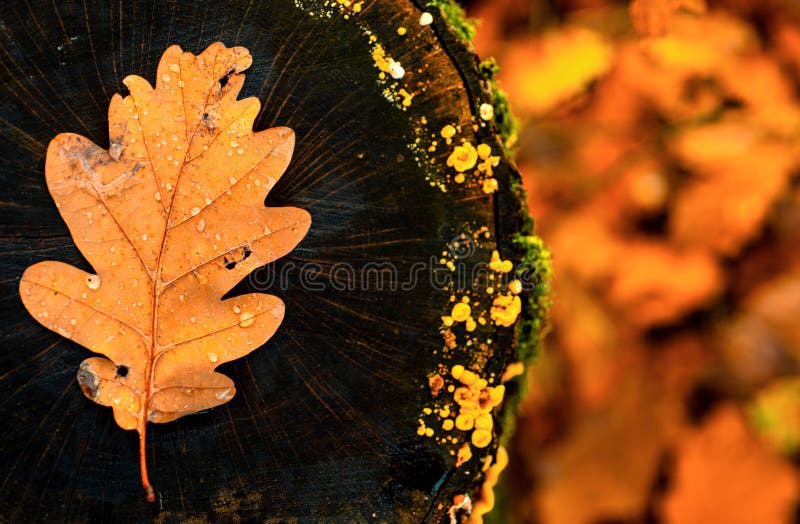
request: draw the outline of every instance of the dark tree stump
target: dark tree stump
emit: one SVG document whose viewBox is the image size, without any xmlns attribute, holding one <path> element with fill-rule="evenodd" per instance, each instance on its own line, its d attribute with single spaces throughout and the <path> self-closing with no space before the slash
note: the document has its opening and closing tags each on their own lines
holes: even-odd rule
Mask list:
<svg viewBox="0 0 800 524">
<path fill-rule="evenodd" d="M 476 347 L 443 352 L 441 317 L 449 312 L 452 288 L 441 289 L 428 275 L 444 253 L 469 269 L 488 260 L 493 248 L 517 264 L 538 255 L 511 241 L 516 233 L 531 233 L 517 191 L 518 177 L 503 153 L 494 120 L 483 122 L 478 114 L 481 104 L 492 102 L 492 93 L 476 59 L 435 8 L 433 26 L 420 26 L 421 1 L 364 2 L 361 11 L 343 16 L 338 7 L 290 0 L 202 2 L 5 2 L 0 9 L 0 170 L 3 185 L 0 215 L 3 338 L 0 410 L 5 428 L 0 443 L 3 521 L 279 521 L 445 522 L 453 497 L 480 486 L 482 458 L 494 452 L 502 432 L 499 417 L 493 442 L 460 467 L 454 468 L 453 448 L 416 434 L 420 412 L 432 400 L 427 377 L 448 365 L 478 363 L 481 373 L 500 376 L 508 363 L 519 359 L 517 333 L 537 334 L 540 311 L 528 307 L 515 327 L 480 326 L 473 336 L 493 340 L 489 350 Z M 261 349 L 220 369 L 237 383 L 238 394 L 229 404 L 164 425 L 149 425 L 148 459 L 158 501 L 148 504 L 139 485 L 136 434 L 116 427 L 111 410 L 85 400 L 74 377 L 89 351 L 41 327 L 23 308 L 16 288 L 24 268 L 42 259 L 59 260 L 91 270 L 74 245 L 46 188 L 43 171 L 46 146 L 58 132 L 77 132 L 108 148 L 107 107 L 113 93 L 126 92 L 121 79 L 135 73 L 153 82 L 159 57 L 171 43 L 197 54 L 214 41 L 248 47 L 254 59 L 240 97 L 257 96 L 263 104 L 255 130 L 278 125 L 294 128 L 298 139 L 293 161 L 268 202 L 308 209 L 314 221 L 309 234 L 291 255 L 243 281 L 231 294 L 257 289 L 279 295 L 287 305 L 286 319 L 276 335 Z M 427 152 L 431 139 L 446 123 L 464 126 L 458 137 L 489 144 L 502 158 L 495 171 L 500 190 L 488 196 L 477 183 L 456 184 L 444 163 L 451 150 L 440 136 L 436 152 Z M 400 99 L 389 102 L 381 86 L 366 29 L 406 68 L 405 84 L 418 91 L 405 112 Z M 358 270 L 351 289 L 329 285 L 340 262 Z M 391 263 L 395 269 L 383 284 L 362 269 L 369 263 Z M 543 275 L 534 269 L 533 288 L 522 295 L 527 306 L 538 305 Z M 455 245 L 452 239 L 485 227 L 490 236 Z"/>
</svg>

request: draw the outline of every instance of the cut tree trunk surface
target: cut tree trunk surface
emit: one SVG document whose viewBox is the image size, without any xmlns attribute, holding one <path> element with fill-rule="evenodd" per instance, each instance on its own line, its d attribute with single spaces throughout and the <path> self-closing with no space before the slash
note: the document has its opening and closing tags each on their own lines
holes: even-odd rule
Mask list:
<svg viewBox="0 0 800 524">
<path fill-rule="evenodd" d="M 496 415 L 491 444 L 472 448 L 473 458 L 456 468 L 456 453 L 469 439 L 469 431 L 443 431 L 439 420 L 424 409 L 442 407 L 449 392 L 433 397 L 428 378 L 437 374 L 459 387 L 445 371 L 457 363 L 498 384 L 507 364 L 518 359 L 519 321 L 537 324 L 536 311 L 524 310 L 514 326 L 498 326 L 491 318 L 492 296 L 468 278 L 460 284 L 452 279 L 490 261 L 493 249 L 518 266 L 530 255 L 512 239 L 530 227 L 515 189 L 518 176 L 507 161 L 494 119 L 483 119 L 493 96 L 476 58 L 436 9 L 417 2 L 323 2 L 284 0 L 209 2 L 74 2 L 5 2 L 0 11 L 0 166 L 3 188 L 0 215 L 3 340 L 0 375 L 2 521 L 264 521 L 449 522 L 454 497 L 468 492 L 474 498 L 482 479 L 483 458 L 494 455 L 502 433 L 502 418 Z M 237 383 L 237 396 L 223 406 L 148 429 L 148 463 L 158 500 L 148 504 L 139 483 L 137 434 L 117 427 L 110 410 L 85 399 L 74 374 L 90 351 L 42 327 L 23 309 L 17 289 L 21 273 L 35 261 L 58 260 L 92 271 L 74 245 L 45 184 L 44 161 L 48 143 L 58 132 L 77 132 L 108 148 L 107 109 L 113 93 L 127 93 L 121 79 L 135 73 L 154 83 L 158 59 L 172 43 L 197 54 L 215 41 L 247 47 L 254 58 L 240 97 L 256 96 L 263 105 L 254 129 L 288 125 L 298 137 L 292 162 L 266 203 L 304 208 L 314 217 L 309 234 L 290 255 L 252 274 L 228 294 L 262 291 L 281 297 L 287 314 L 276 335 L 254 353 L 219 368 Z M 463 139 L 476 146 L 485 142 L 500 159 L 494 170 L 498 191 L 484 192 L 484 177 L 468 171 L 462 183 L 446 160 Z M 449 331 L 442 319 L 465 294 L 487 322 L 469 334 L 459 322 Z M 402 80 L 382 72 L 377 46 L 405 69 Z M 457 129 L 450 145 L 440 133 L 447 124 Z M 419 24 L 425 9 L 434 14 L 432 26 Z M 520 294 L 525 305 L 538 288 Z M 420 435 L 421 421 L 435 436 Z M 541 274 L 529 280 L 541 286 Z"/>
</svg>

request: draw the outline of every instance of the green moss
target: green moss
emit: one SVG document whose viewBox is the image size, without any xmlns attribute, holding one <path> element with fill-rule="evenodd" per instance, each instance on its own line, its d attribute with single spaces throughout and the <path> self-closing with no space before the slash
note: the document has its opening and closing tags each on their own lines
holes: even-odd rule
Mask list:
<svg viewBox="0 0 800 524">
<path fill-rule="evenodd" d="M 526 250 L 518 270 L 525 273 L 525 278 L 532 288 L 527 294 L 529 318 L 525 318 L 520 324 L 517 332 L 519 345 L 518 356 L 521 361 L 526 362 L 536 355 L 542 333 L 546 325 L 547 313 L 551 305 L 550 288 L 550 281 L 552 273 L 551 253 L 539 236 L 518 234 L 514 237 L 514 243 Z"/>
<path fill-rule="evenodd" d="M 467 17 L 462 7 L 454 0 L 429 0 L 426 6 L 438 8 L 445 19 L 450 25 L 458 36 L 463 40 L 471 41 L 475 34 L 478 25 L 478 21 Z"/>
<path fill-rule="evenodd" d="M 512 113 L 506 93 L 499 87 L 496 76 L 499 71 L 499 67 L 494 58 L 490 58 L 481 62 L 479 67 L 479 71 L 483 79 L 489 82 L 492 92 L 494 112 L 494 119 L 503 142 L 506 152 L 510 155 L 517 140 L 518 123 Z"/>
</svg>

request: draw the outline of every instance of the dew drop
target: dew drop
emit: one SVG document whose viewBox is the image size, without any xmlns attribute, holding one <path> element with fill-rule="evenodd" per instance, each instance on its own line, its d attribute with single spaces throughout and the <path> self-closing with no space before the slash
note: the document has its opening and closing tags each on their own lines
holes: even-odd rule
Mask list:
<svg viewBox="0 0 800 524">
<path fill-rule="evenodd" d="M 231 397 L 230 393 L 231 389 L 232 388 L 226 388 L 226 389 L 215 394 L 216 398 L 221 400 L 226 399 L 224 400 L 229 400 Z"/>
<path fill-rule="evenodd" d="M 235 184 L 237 180 L 236 179 L 234 176 L 230 176 L 229 179 L 229 183 L 233 185 L 234 184 Z"/>
<path fill-rule="evenodd" d="M 98 289 L 100 287 L 101 281 L 100 277 L 97 275 L 87 275 L 85 282 L 88 288 L 94 290 Z"/>
<path fill-rule="evenodd" d="M 193 207 L 190 211 L 190 212 L 192 216 L 196 216 L 200 211 L 200 208 L 198 207 Z"/>
<path fill-rule="evenodd" d="M 160 192 L 156 192 L 154 195 L 155 200 L 157 201 L 161 201 L 161 197 Z"/>
<path fill-rule="evenodd" d="M 243 312 L 240 316 L 239 326 L 245 328 L 251 326 L 255 321 L 255 314 L 247 312 Z"/>
<path fill-rule="evenodd" d="M 218 357 L 216 353 L 212 352 L 208 352 L 207 356 L 210 362 L 214 363 L 218 361 Z"/>
<path fill-rule="evenodd" d="M 233 308 L 233 312 L 236 314 L 239 314 L 241 311 L 239 307 L 240 306 L 235 305 Z"/>
<path fill-rule="evenodd" d="M 172 79 L 171 78 L 168 74 L 163 74 L 162 77 L 162 81 L 167 82 L 168 82 Z"/>
<path fill-rule="evenodd" d="M 205 228 L 206 224 L 205 220 L 201 218 L 198 222 L 196 227 L 197 231 L 202 232 Z"/>
</svg>

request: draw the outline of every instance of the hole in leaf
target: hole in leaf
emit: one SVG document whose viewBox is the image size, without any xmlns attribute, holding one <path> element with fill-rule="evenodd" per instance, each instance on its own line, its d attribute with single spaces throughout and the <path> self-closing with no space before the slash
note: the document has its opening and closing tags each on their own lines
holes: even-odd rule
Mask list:
<svg viewBox="0 0 800 524">
<path fill-rule="evenodd" d="M 231 75 L 234 73 L 234 69 L 231 69 L 223 75 L 219 80 L 220 88 L 224 88 L 227 84 Z"/>
<path fill-rule="evenodd" d="M 123 365 L 119 365 L 118 367 L 117 365 L 117 374 L 118 376 L 123 378 L 127 376 L 129 369 L 127 366 Z"/>
</svg>

